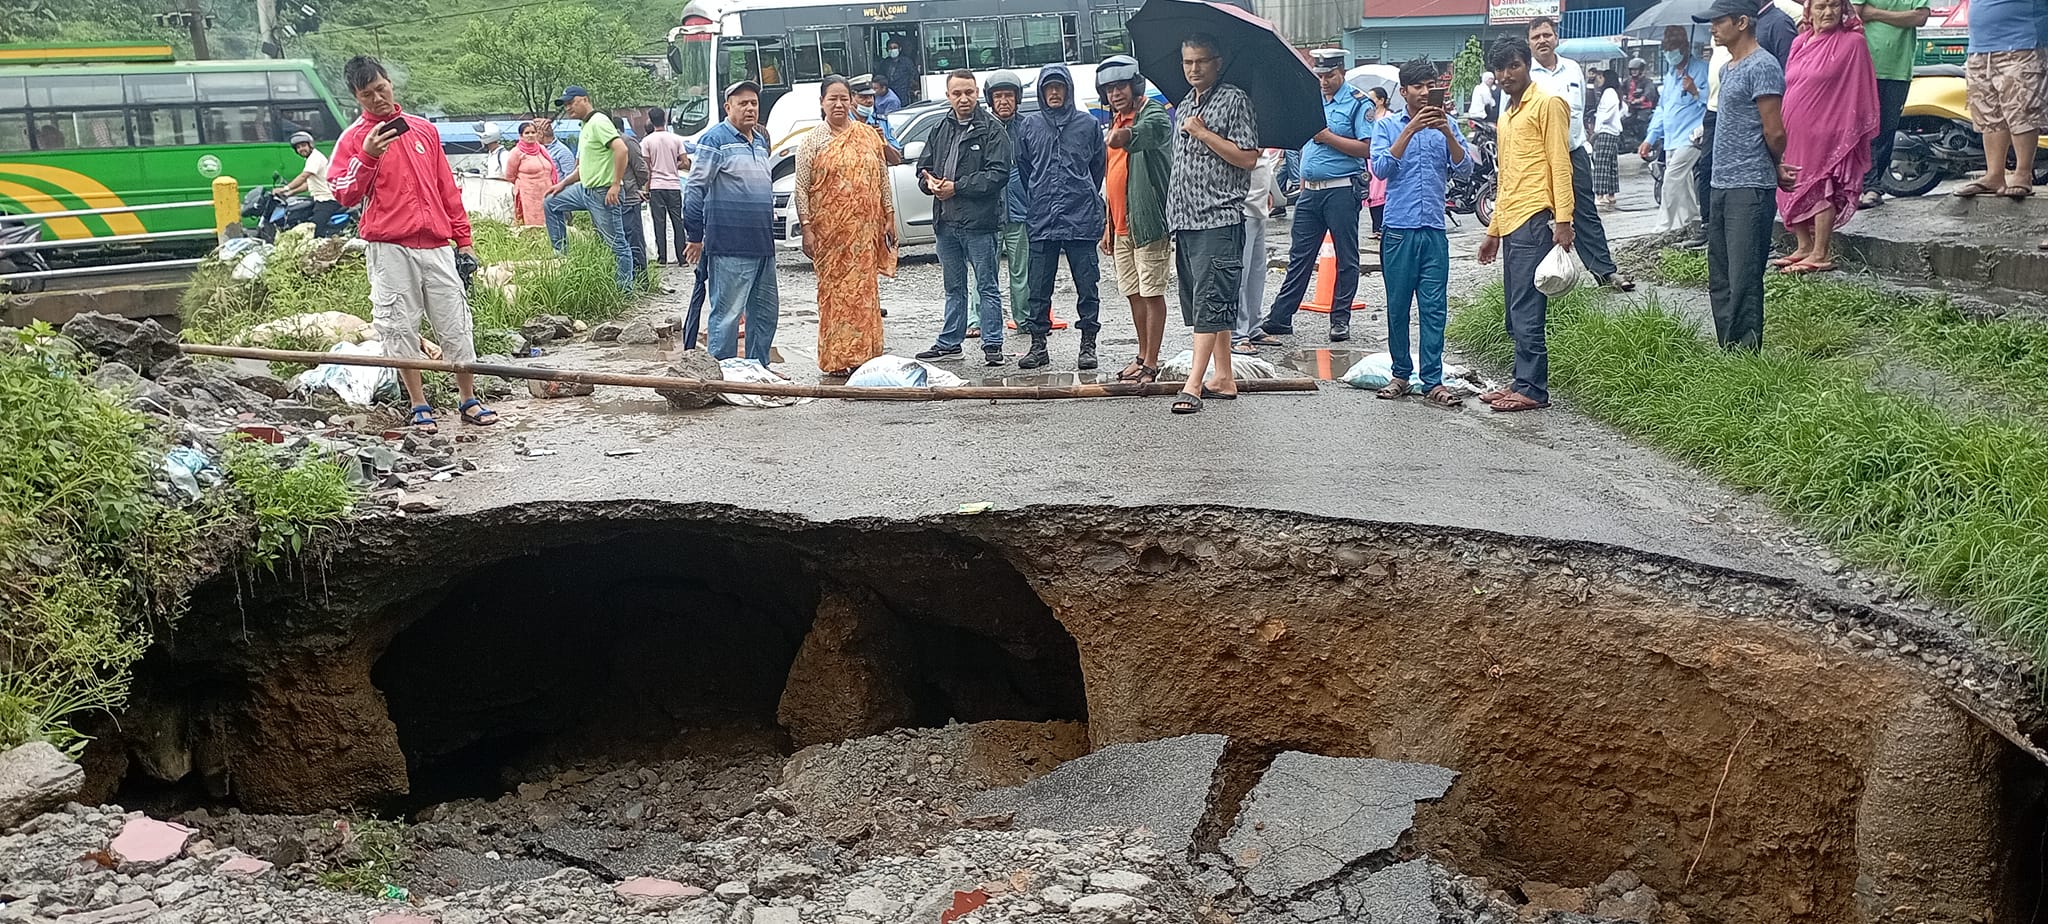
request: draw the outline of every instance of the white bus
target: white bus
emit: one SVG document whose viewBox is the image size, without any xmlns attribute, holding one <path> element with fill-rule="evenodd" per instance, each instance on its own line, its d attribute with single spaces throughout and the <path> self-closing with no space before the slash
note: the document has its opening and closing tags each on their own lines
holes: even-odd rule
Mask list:
<svg viewBox="0 0 2048 924">
<path fill-rule="evenodd" d="M 720 117 L 720 89 L 744 78 L 762 84 L 764 121 L 775 143 L 818 118 L 818 84 L 827 73 L 850 76 L 877 71 L 888 43 L 894 39 L 921 76 L 918 97 L 943 99 L 944 74 L 963 67 L 984 78 L 996 70 L 1014 70 L 1030 86 L 1043 64 L 1068 63 L 1072 68 L 1080 102 L 1094 99 L 1093 64 L 1110 55 L 1130 53 L 1126 22 L 1142 0 L 902 0 L 865 3 L 828 0 L 693 0 L 684 7 L 682 24 L 669 33 L 668 55 L 679 85 L 676 130 L 694 135 Z"/>
</svg>

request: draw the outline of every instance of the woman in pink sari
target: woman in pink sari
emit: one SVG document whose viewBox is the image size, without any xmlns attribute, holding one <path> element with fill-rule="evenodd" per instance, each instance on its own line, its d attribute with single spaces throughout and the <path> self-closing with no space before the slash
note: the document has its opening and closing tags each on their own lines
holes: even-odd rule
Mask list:
<svg viewBox="0 0 2048 924">
<path fill-rule="evenodd" d="M 545 226 L 543 201 L 549 189 L 559 180 L 558 169 L 550 155 L 540 142 L 542 135 L 539 121 L 532 121 L 521 127 L 517 146 L 506 159 L 504 179 L 514 184 L 514 213 L 519 226 Z"/>
<path fill-rule="evenodd" d="M 1857 208 L 1864 173 L 1870 165 L 1870 143 L 1878 131 L 1879 105 L 1873 66 L 1860 19 L 1846 13 L 1845 0 L 1809 0 L 1805 20 L 1788 56 L 1782 112 L 1788 136 L 1783 162 L 1797 169 L 1793 189 L 1777 192 L 1778 212 L 1799 243 L 1793 254 L 1772 262 L 1787 274 L 1832 271 L 1832 232 L 1847 223 Z"/>
</svg>

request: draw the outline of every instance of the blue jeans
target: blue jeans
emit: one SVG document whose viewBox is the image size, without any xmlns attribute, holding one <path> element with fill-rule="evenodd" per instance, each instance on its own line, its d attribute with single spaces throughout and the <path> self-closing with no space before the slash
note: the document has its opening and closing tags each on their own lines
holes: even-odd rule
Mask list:
<svg viewBox="0 0 2048 924">
<path fill-rule="evenodd" d="M 1100 329 L 1100 305 L 1097 287 L 1099 279 L 1099 239 L 1081 240 L 1034 240 L 1030 242 L 1028 274 L 1031 316 L 1029 333 L 1042 337 L 1051 333 L 1052 297 L 1060 256 L 1064 254 L 1077 291 L 1077 320 L 1074 326 L 1082 333 L 1092 335 Z"/>
<path fill-rule="evenodd" d="M 964 341 L 967 326 L 968 272 L 972 269 L 976 286 L 976 315 L 984 352 L 1001 352 L 1004 326 L 1001 285 L 997 275 L 997 258 L 1000 245 L 997 232 L 957 230 L 940 225 L 935 229 L 937 253 L 942 267 L 945 302 L 943 326 L 934 346 L 943 350 L 958 349 Z"/>
<path fill-rule="evenodd" d="M 613 251 L 616 258 L 616 281 L 621 290 L 633 287 L 634 256 L 625 232 L 622 218 L 623 206 L 607 205 L 604 190 L 592 191 L 579 183 L 545 199 L 544 206 L 545 221 L 550 242 L 558 253 L 566 253 L 568 214 L 574 211 L 587 211 L 598 234 Z"/>
<path fill-rule="evenodd" d="M 709 346 L 712 357 L 722 360 L 737 357 L 740 317 L 745 312 L 747 357 L 765 366 L 769 363 L 778 317 L 779 299 L 774 256 L 758 257 L 707 254 L 701 258 L 709 265 L 709 296 L 711 307 L 709 322 Z"/>
<path fill-rule="evenodd" d="M 1448 245 L 1444 230 L 1430 228 L 1410 229 L 1384 228 L 1381 247 L 1387 304 L 1388 341 L 1394 377 L 1408 380 L 1416 369 L 1409 334 L 1412 301 L 1420 322 L 1421 382 L 1424 394 L 1442 383 L 1442 363 L 1447 315 Z"/>
<path fill-rule="evenodd" d="M 1360 201 L 1355 186 L 1345 185 L 1333 189 L 1304 190 L 1295 203 L 1292 220 L 1289 266 L 1261 328 L 1271 334 L 1291 334 L 1293 321 L 1319 262 L 1320 247 L 1326 233 L 1331 237 L 1336 256 L 1336 275 L 1329 321 L 1332 327 L 1348 326 L 1360 275 L 1359 242 Z"/>
</svg>

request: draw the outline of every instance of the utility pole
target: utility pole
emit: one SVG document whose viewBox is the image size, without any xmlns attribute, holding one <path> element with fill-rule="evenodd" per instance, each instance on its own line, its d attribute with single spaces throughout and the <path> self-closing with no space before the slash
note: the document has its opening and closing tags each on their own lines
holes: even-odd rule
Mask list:
<svg viewBox="0 0 2048 924">
<path fill-rule="evenodd" d="M 195 57 L 200 60 L 210 59 L 206 33 L 206 15 L 200 6 L 200 0 L 186 0 L 185 5 L 186 16 L 194 51 Z"/>
<path fill-rule="evenodd" d="M 277 25 L 275 0 L 256 0 L 259 40 L 262 53 L 272 58 L 283 58 Z"/>
</svg>

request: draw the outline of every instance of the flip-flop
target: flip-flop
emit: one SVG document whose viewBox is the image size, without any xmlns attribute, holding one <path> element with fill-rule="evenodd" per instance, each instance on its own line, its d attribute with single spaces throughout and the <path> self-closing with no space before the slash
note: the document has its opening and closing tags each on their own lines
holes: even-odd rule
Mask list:
<svg viewBox="0 0 2048 924">
<path fill-rule="evenodd" d="M 1204 385 L 1201 390 L 1200 397 L 1204 399 L 1215 400 L 1235 400 L 1239 397 L 1236 392 L 1227 393 L 1214 390 Z"/>
<path fill-rule="evenodd" d="M 2033 196 L 2033 188 L 2030 186 L 2008 185 L 1999 190 L 1998 195 L 2005 198 L 2019 200 Z"/>
<path fill-rule="evenodd" d="M 1231 348 L 1231 352 L 1236 355 L 1255 356 L 1259 355 L 1260 352 L 1250 339 L 1235 342 Z"/>
<path fill-rule="evenodd" d="M 1780 269 L 1781 274 L 1792 275 L 1801 275 L 1811 273 L 1815 271 L 1814 265 L 1803 261 L 1799 261 L 1785 266 Z"/>
<path fill-rule="evenodd" d="M 1173 414 L 1192 414 L 1199 413 L 1202 409 L 1202 397 L 1181 390 L 1177 395 L 1170 409 Z"/>
<path fill-rule="evenodd" d="M 1771 266 L 1775 268 L 1783 268 L 1797 263 L 1804 262 L 1802 258 L 1786 257 L 1776 258 L 1769 261 Z"/>
<path fill-rule="evenodd" d="M 1514 393 L 1509 396 L 1492 402 L 1490 406 L 1495 412 L 1516 412 L 1536 410 L 1549 407 L 1548 402 L 1540 402 L 1519 393 Z"/>
<path fill-rule="evenodd" d="M 1822 262 L 1818 263 L 1810 262 L 1805 262 L 1799 265 L 1805 267 L 1804 272 L 1811 273 L 1826 273 L 1835 271 L 1837 267 L 1835 263 L 1831 262 Z"/>
<path fill-rule="evenodd" d="M 1256 346 L 1285 346 L 1284 342 L 1279 340 L 1277 336 L 1262 330 L 1248 338 L 1248 342 Z"/>
<path fill-rule="evenodd" d="M 1954 191 L 1952 195 L 1956 197 L 1969 198 L 1985 195 L 1998 194 L 1998 190 L 1979 181 L 1973 181 Z"/>
</svg>

